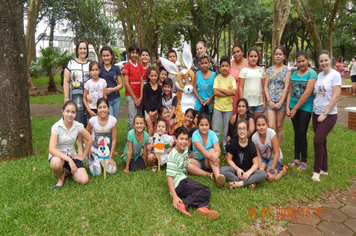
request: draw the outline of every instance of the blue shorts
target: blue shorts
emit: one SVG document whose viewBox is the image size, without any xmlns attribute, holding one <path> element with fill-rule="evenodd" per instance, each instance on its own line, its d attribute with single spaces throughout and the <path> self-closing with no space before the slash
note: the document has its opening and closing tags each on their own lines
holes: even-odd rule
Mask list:
<svg viewBox="0 0 356 236">
<path fill-rule="evenodd" d="M 200 166 L 201 169 L 205 171 L 211 171 L 211 169 L 207 168 L 207 166 L 205 164 L 205 158 L 200 160 L 195 158 L 194 159 L 199 162 Z"/>
<path fill-rule="evenodd" d="M 263 158 L 262 157 L 262 162 L 266 164 L 266 167 L 271 167 L 273 162 L 273 158 L 269 160 L 267 160 Z M 282 159 L 280 158 L 277 163 L 276 167 L 274 168 L 278 171 L 276 172 L 279 172 L 281 164 L 282 164 Z"/>
<path fill-rule="evenodd" d="M 261 113 L 263 109 L 263 105 L 258 105 L 260 106 L 249 106 L 249 111 L 252 113 Z"/>
<path fill-rule="evenodd" d="M 271 110 L 279 112 L 286 112 L 286 100 L 285 100 L 279 110 L 275 110 L 270 107 L 268 103 L 267 102 L 267 106 L 266 110 Z"/>
<path fill-rule="evenodd" d="M 351 78 L 352 83 L 355 83 L 356 81 L 356 75 L 352 75 Z"/>
</svg>

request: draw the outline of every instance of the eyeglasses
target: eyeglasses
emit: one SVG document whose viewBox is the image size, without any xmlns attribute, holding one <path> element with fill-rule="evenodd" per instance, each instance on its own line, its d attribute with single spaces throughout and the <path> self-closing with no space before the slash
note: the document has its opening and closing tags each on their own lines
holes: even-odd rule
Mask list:
<svg viewBox="0 0 356 236">
<path fill-rule="evenodd" d="M 238 131 L 246 131 L 248 129 L 246 128 L 238 128 Z"/>
</svg>

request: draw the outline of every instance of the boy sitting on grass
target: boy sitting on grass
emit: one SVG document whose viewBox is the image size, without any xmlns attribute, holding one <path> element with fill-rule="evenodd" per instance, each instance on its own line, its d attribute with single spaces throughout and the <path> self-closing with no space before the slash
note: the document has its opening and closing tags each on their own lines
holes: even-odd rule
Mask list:
<svg viewBox="0 0 356 236">
<path fill-rule="evenodd" d="M 191 217 L 190 211 L 187 211 L 186 207 L 196 207 L 199 214 L 210 219 L 218 219 L 218 212 L 213 210 L 208 209 L 209 201 L 211 194 L 209 187 L 191 179 L 186 177 L 188 166 L 188 132 L 184 128 L 180 127 L 175 131 L 176 145 L 173 149 L 168 155 L 167 170 L 167 180 L 170 191 L 173 198 L 173 204 L 174 208 Z"/>
</svg>

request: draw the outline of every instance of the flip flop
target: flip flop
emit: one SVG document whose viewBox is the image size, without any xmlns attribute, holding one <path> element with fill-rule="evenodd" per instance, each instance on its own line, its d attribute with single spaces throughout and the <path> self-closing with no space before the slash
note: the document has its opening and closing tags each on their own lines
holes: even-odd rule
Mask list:
<svg viewBox="0 0 356 236">
<path fill-rule="evenodd" d="M 55 190 L 60 188 L 64 185 L 58 186 L 60 185 L 55 185 L 54 188 Z"/>
<path fill-rule="evenodd" d="M 280 171 L 284 169 L 286 169 L 288 172 L 288 168 L 289 169 L 287 165 L 282 165 L 284 164 L 280 165 Z"/>
<path fill-rule="evenodd" d="M 289 163 L 288 165 L 292 167 L 294 167 L 300 164 L 294 160 L 290 162 Z"/>
<path fill-rule="evenodd" d="M 302 172 L 303 171 L 307 169 L 307 166 L 304 164 L 302 162 L 298 168 L 298 171 Z"/>
</svg>

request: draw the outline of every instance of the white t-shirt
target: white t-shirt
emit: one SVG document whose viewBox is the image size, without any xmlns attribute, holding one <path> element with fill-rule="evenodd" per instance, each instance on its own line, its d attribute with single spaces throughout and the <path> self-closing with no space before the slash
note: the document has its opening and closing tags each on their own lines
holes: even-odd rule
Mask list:
<svg viewBox="0 0 356 236">
<path fill-rule="evenodd" d="M 351 76 L 356 75 L 356 62 L 353 62 L 353 65 L 350 69 L 350 74 Z"/>
<path fill-rule="evenodd" d="M 263 159 L 269 160 L 273 159 L 274 153 L 272 143 L 272 139 L 276 134 L 276 133 L 273 129 L 269 128 L 267 128 L 266 134 L 266 138 L 264 143 L 262 144 L 260 140 L 258 132 L 255 132 L 251 139 L 257 146 Z M 283 157 L 282 153 L 280 148 L 279 147 L 280 156 L 279 154 L 279 159 L 282 159 Z"/>
<path fill-rule="evenodd" d="M 261 80 L 266 77 L 265 76 L 265 72 L 263 68 L 250 69 L 250 68 L 245 67 L 240 71 L 239 78 L 245 79 L 244 84 L 243 93 L 243 97 L 247 99 L 249 106 L 259 106 L 263 104 L 263 100 L 262 85 Z"/>
<path fill-rule="evenodd" d="M 88 102 L 89 107 L 92 109 L 97 109 L 97 101 L 104 96 L 104 88 L 107 87 L 107 84 L 105 79 L 99 78 L 100 79 L 96 82 L 91 79 L 85 83 L 84 88 L 89 91 L 88 92 L 91 98 L 92 98 L 92 102 L 90 103 Z"/>
<path fill-rule="evenodd" d="M 99 123 L 98 118 L 98 116 L 94 116 L 89 119 L 89 123 L 90 123 L 92 127 L 92 130 L 91 134 L 93 139 L 93 143 L 90 150 L 96 154 L 98 154 L 98 149 L 97 151 L 98 145 L 98 141 L 99 137 L 104 137 L 102 138 L 108 137 L 110 140 L 109 148 L 111 151 L 112 135 L 112 130 L 113 126 L 117 123 L 117 119 L 109 114 L 107 123 L 103 126 Z"/>
<path fill-rule="evenodd" d="M 324 71 L 318 74 L 318 78 L 314 87 L 315 96 L 313 106 L 313 112 L 318 115 L 322 114 L 325 110 L 330 102 L 331 99 L 333 94 L 333 90 L 332 92 L 334 86 L 341 86 L 342 82 L 341 78 L 340 73 L 333 69 L 326 75 L 324 75 Z M 335 105 L 331 111 L 329 111 L 329 114 L 337 114 L 337 106 L 335 103 Z"/>
<path fill-rule="evenodd" d="M 67 129 L 63 121 L 63 118 L 62 118 L 52 126 L 51 131 L 52 134 L 56 134 L 58 135 L 57 144 L 56 148 L 64 154 L 67 155 L 72 155 L 77 154 L 75 149 L 74 144 L 76 141 L 78 135 L 84 128 L 83 124 L 79 123 L 79 122 L 74 120 L 72 126 L 69 131 Z M 49 160 L 51 159 L 53 155 L 49 153 Z"/>
</svg>

